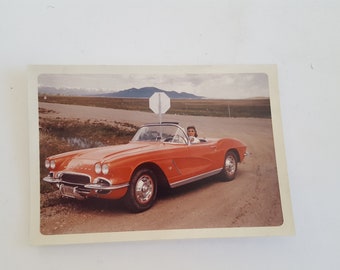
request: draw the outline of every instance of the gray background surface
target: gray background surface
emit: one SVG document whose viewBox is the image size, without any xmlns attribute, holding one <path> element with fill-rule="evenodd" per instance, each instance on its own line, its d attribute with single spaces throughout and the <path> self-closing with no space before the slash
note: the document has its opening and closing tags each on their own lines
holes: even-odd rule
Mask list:
<svg viewBox="0 0 340 270">
<path fill-rule="evenodd" d="M 339 156 L 339 131 L 340 39 L 340 1 L 205 1 L 199 0 L 177 1 L 79 1 L 38 1 L 0 0 L 0 118 L 1 124 L 0 151 L 2 179 L 0 194 L 1 221 L 0 230 L 1 265 L 3 269 L 25 269 L 28 265 L 33 269 L 92 269 L 96 268 L 107 269 L 117 268 L 136 269 L 338 269 L 340 262 L 338 254 L 340 237 Z M 296 235 L 292 237 L 209 239 L 114 243 L 44 247 L 37 247 L 29 245 L 29 208 L 28 147 L 27 88 L 26 67 L 30 64 L 50 64 L 156 65 L 277 64 L 278 68 L 281 108 Z"/>
</svg>

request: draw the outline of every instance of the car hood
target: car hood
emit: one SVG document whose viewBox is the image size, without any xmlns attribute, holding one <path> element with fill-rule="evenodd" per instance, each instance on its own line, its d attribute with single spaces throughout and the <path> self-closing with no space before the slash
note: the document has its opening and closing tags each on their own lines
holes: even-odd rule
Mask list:
<svg viewBox="0 0 340 270">
<path fill-rule="evenodd" d="M 119 145 L 87 149 L 83 150 L 79 150 L 61 154 L 49 158 L 52 159 L 68 159 L 70 163 L 74 165 L 79 162 L 88 164 L 98 162 L 105 162 L 122 157 L 133 155 L 144 152 L 152 151 L 160 148 L 162 144 L 156 143 L 139 143 L 132 142 L 124 145 Z"/>
</svg>

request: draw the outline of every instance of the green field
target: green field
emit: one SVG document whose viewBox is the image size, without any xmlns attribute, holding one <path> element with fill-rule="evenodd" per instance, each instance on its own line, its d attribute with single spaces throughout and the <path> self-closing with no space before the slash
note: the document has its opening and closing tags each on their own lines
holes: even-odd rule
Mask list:
<svg viewBox="0 0 340 270">
<path fill-rule="evenodd" d="M 171 107 L 167 113 L 171 114 L 205 116 L 228 117 L 246 117 L 271 118 L 270 102 L 269 98 L 259 99 L 226 100 L 208 99 L 171 99 Z M 149 99 L 127 98 L 88 97 L 60 96 L 39 96 L 39 101 L 44 102 L 67 104 L 80 105 L 99 107 L 130 110 L 145 111 L 151 111 L 149 108 Z"/>
</svg>

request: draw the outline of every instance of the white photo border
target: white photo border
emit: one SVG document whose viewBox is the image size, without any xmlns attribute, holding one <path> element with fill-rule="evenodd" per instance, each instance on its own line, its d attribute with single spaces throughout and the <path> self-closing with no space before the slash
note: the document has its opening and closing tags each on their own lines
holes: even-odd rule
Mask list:
<svg viewBox="0 0 340 270">
<path fill-rule="evenodd" d="M 138 241 L 153 240 L 186 239 L 244 237 L 277 236 L 291 236 L 295 233 L 287 170 L 285 150 L 283 136 L 277 73 L 277 69 L 276 65 L 243 65 L 221 66 L 107 66 L 82 66 L 62 65 L 58 66 L 50 65 L 35 66 L 28 66 L 28 107 L 30 147 L 29 151 L 30 173 L 30 240 L 33 245 L 54 245 L 88 243 L 111 242 Z M 107 74 L 111 73 L 119 74 L 123 73 L 146 74 L 159 74 L 170 73 L 174 74 L 193 73 L 266 73 L 268 76 L 274 143 L 282 211 L 283 215 L 283 224 L 279 226 L 223 228 L 166 230 L 119 232 L 74 234 L 52 235 L 43 235 L 40 231 L 40 200 L 39 181 L 40 177 L 39 166 L 39 123 L 38 100 L 38 76 L 43 73 L 56 74 Z"/>
</svg>

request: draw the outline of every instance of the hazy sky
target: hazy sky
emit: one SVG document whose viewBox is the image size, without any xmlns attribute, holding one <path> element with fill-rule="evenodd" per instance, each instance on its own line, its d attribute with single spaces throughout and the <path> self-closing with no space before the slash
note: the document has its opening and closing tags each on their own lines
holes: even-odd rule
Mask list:
<svg viewBox="0 0 340 270">
<path fill-rule="evenodd" d="M 267 75 L 263 73 L 217 73 L 215 74 L 155 74 L 105 74 L 101 75 L 97 74 L 92 75 L 72 74 L 41 74 L 38 80 L 39 86 L 52 86 L 58 88 L 71 88 L 92 89 L 108 92 L 124 90 L 131 88 L 156 87 L 163 90 L 170 91 L 185 92 L 209 98 L 216 98 L 231 99 L 255 97 L 269 97 L 269 88 Z"/>
</svg>

